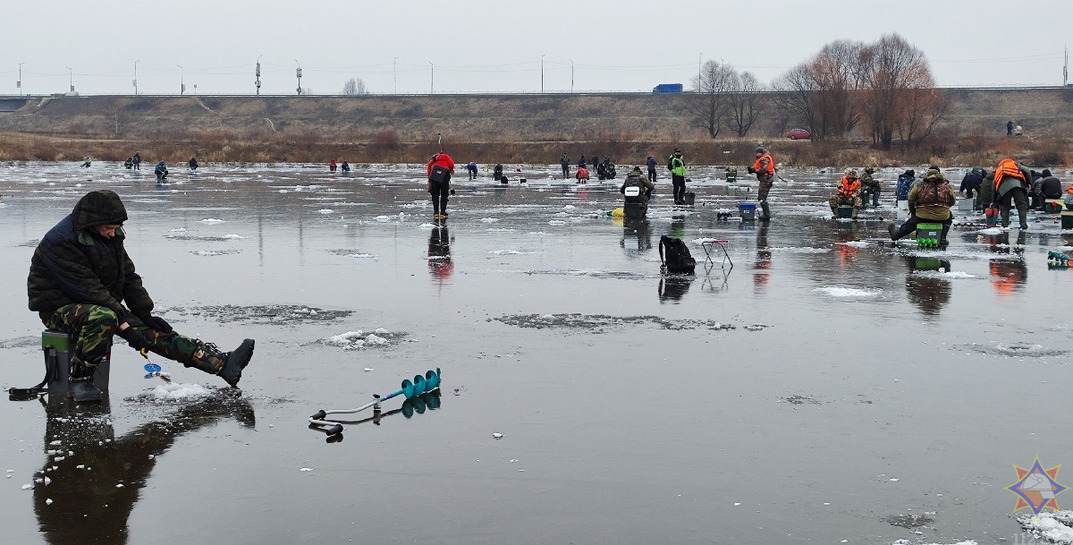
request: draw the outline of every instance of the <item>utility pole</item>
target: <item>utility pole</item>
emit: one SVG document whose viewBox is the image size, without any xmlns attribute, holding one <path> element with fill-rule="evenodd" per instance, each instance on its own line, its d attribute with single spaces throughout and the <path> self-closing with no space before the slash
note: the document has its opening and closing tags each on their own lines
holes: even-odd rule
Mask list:
<svg viewBox="0 0 1073 545">
<path fill-rule="evenodd" d="M 396 95 L 398 94 L 397 85 L 397 64 L 398 58 L 396 55 L 393 59 L 393 84 L 394 94 Z"/>
<path fill-rule="evenodd" d="M 180 95 L 184 95 L 185 93 L 185 87 L 183 71 L 183 66 L 181 65 L 175 65 L 179 68 L 180 72 Z"/>
<path fill-rule="evenodd" d="M 1065 46 L 1064 51 L 1063 79 L 1063 86 L 1068 86 L 1068 69 L 1069 59 L 1068 50 L 1068 46 Z"/>
<path fill-rule="evenodd" d="M 570 90 L 572 94 L 574 91 L 574 74 L 575 76 L 574 67 L 574 63 L 573 59 L 570 60 L 571 66 L 571 79 Z"/>
<path fill-rule="evenodd" d="M 261 81 L 261 65 L 260 63 L 261 55 L 259 55 L 256 63 L 255 74 L 255 79 L 256 95 L 260 95 L 259 94 L 262 82 Z"/>
<path fill-rule="evenodd" d="M 540 67 L 541 89 L 541 93 L 544 94 L 544 60 L 545 54 L 542 54 L 540 58 Z"/>
<path fill-rule="evenodd" d="M 18 74 L 17 87 L 19 90 L 20 97 L 23 95 L 22 80 L 22 70 L 23 62 L 18 62 Z"/>
<path fill-rule="evenodd" d="M 74 92 L 73 77 L 73 69 L 69 66 L 64 67 L 69 71 L 69 92 L 72 93 Z"/>
<path fill-rule="evenodd" d="M 431 61 L 427 61 L 430 66 L 430 95 L 434 93 L 434 65 Z"/>
<path fill-rule="evenodd" d="M 139 95 L 138 94 L 137 70 L 137 66 L 140 60 L 135 60 L 133 64 L 133 80 L 132 80 L 134 91 L 135 96 Z"/>
<path fill-rule="evenodd" d="M 300 95 L 302 94 L 301 80 L 302 76 L 302 69 L 298 60 L 296 58 L 295 61 L 297 66 L 296 71 L 296 75 L 298 84 L 297 89 L 297 94 Z"/>
<path fill-rule="evenodd" d="M 702 83 L 702 52 L 698 52 L 698 77 L 696 89 L 699 93 Z"/>
</svg>

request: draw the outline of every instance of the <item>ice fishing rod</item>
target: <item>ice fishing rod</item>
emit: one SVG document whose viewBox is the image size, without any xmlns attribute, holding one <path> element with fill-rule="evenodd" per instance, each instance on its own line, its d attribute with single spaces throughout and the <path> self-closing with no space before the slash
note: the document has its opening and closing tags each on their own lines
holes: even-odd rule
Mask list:
<svg viewBox="0 0 1073 545">
<path fill-rule="evenodd" d="M 146 372 L 145 379 L 151 379 L 154 377 L 159 377 L 167 383 L 171 383 L 171 378 L 170 374 L 162 370 L 162 366 L 150 361 L 148 355 L 148 350 L 143 348 L 137 352 L 148 362 L 142 367 Z"/>
<path fill-rule="evenodd" d="M 343 428 L 341 423 L 325 420 L 328 415 L 341 414 L 355 414 L 371 408 L 380 410 L 380 403 L 401 395 L 408 399 L 412 399 L 423 394 L 439 389 L 443 373 L 439 367 L 434 370 L 427 370 L 424 375 L 415 375 L 413 380 L 407 379 L 403 380 L 399 389 L 387 394 L 373 394 L 373 400 L 361 406 L 351 409 L 320 410 L 309 417 L 309 423 L 311 427 L 317 427 L 330 434 L 342 433 Z"/>
</svg>

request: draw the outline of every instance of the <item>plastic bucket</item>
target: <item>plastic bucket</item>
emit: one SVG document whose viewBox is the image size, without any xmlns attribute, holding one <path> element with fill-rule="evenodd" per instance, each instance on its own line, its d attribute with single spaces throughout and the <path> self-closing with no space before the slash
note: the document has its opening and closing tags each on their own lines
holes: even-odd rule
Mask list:
<svg viewBox="0 0 1073 545">
<path fill-rule="evenodd" d="M 756 203 L 740 203 L 738 206 L 740 216 L 743 221 L 751 221 L 755 220 L 756 214 Z"/>
</svg>

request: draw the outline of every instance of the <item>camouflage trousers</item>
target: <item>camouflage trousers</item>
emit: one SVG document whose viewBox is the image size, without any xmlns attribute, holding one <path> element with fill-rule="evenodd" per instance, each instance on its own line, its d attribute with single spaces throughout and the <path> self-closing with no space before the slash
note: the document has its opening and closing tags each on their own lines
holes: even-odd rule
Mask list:
<svg viewBox="0 0 1073 545">
<path fill-rule="evenodd" d="M 862 202 L 859 195 L 853 195 L 852 198 L 836 193 L 830 197 L 829 204 L 833 214 L 837 214 L 837 208 L 842 205 L 851 205 L 854 209 L 854 217 L 856 217 L 857 210 L 861 207 Z"/>
<path fill-rule="evenodd" d="M 761 173 L 757 177 L 759 182 L 758 193 L 758 201 L 763 202 L 767 200 L 770 191 L 773 185 L 773 175 Z"/>
<path fill-rule="evenodd" d="M 129 330 L 145 339 L 150 351 L 188 366 L 193 363 L 195 353 L 200 350 L 199 341 L 174 333 L 167 333 L 151 329 L 135 317 L 127 318 L 129 329 L 124 332 L 118 332 L 119 322 L 116 313 L 107 307 L 90 304 L 68 304 L 49 314 L 43 315 L 42 319 L 46 327 L 74 335 L 76 340 L 71 355 L 71 374 L 73 378 L 91 376 L 96 366 L 110 358 L 113 335 L 124 336 Z"/>
</svg>

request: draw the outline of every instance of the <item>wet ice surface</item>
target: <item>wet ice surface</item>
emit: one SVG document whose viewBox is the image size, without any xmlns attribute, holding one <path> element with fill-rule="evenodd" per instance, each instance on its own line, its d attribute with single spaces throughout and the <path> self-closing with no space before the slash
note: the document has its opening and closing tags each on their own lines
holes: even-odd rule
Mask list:
<svg viewBox="0 0 1073 545">
<path fill-rule="evenodd" d="M 5 403 L 0 413 L 0 457 L 12 477 L 0 481 L 0 522 L 10 543 L 87 543 L 85 514 L 98 542 L 214 542 L 223 534 L 234 543 L 434 542 L 441 543 L 912 543 L 1012 543 L 1022 528 L 1011 516 L 1013 464 L 1069 464 L 1068 431 L 1062 416 L 1073 411 L 1068 345 L 1070 272 L 1046 270 L 1046 251 L 1073 245 L 1052 218 L 1033 219 L 1027 237 L 982 234 L 969 222 L 953 230 L 947 250 L 918 250 L 910 243 L 880 245 L 886 226 L 867 210 L 859 222 L 830 222 L 826 199 L 836 177 L 789 169 L 775 186 L 771 226 L 716 221 L 716 211 L 732 209 L 755 192 L 755 181 L 726 186 L 711 168 L 692 173 L 698 206 L 680 214 L 669 207 L 669 183 L 661 179 L 647 222 L 623 225 L 605 214 L 620 204 L 616 185 L 592 183 L 583 188 L 548 178 L 559 166 L 525 166 L 527 187 L 457 182 L 446 229 L 432 222 L 419 165 L 358 165 L 348 178 L 312 165 L 208 165 L 195 176 L 175 171 L 175 184 L 157 188 L 151 178 L 98 162 L 88 173 L 71 164 L 0 166 L 0 272 L 9 308 L 2 321 L 3 387 L 32 385 L 40 379 L 39 320 L 25 309 L 25 279 L 33 245 L 90 188 L 118 190 L 128 205 L 127 246 L 162 313 L 178 330 L 231 349 L 247 336 L 259 341 L 237 397 L 217 378 L 169 362 L 175 391 L 142 377 L 142 358 L 121 344 L 114 347 L 109 408 L 101 414 L 23 403 Z M 443 405 L 349 427 L 339 444 L 306 429 L 306 417 L 317 409 L 352 407 L 398 387 L 400 379 L 440 366 L 445 374 Z M 685 240 L 699 262 L 705 254 L 696 239 L 727 239 L 733 270 L 699 267 L 696 278 L 661 279 L 657 242 L 665 233 Z M 886 171 L 885 217 L 895 172 Z M 1035 530 L 1062 529 L 1045 520 Z M 51 484 L 33 482 L 43 470 Z"/>
</svg>

